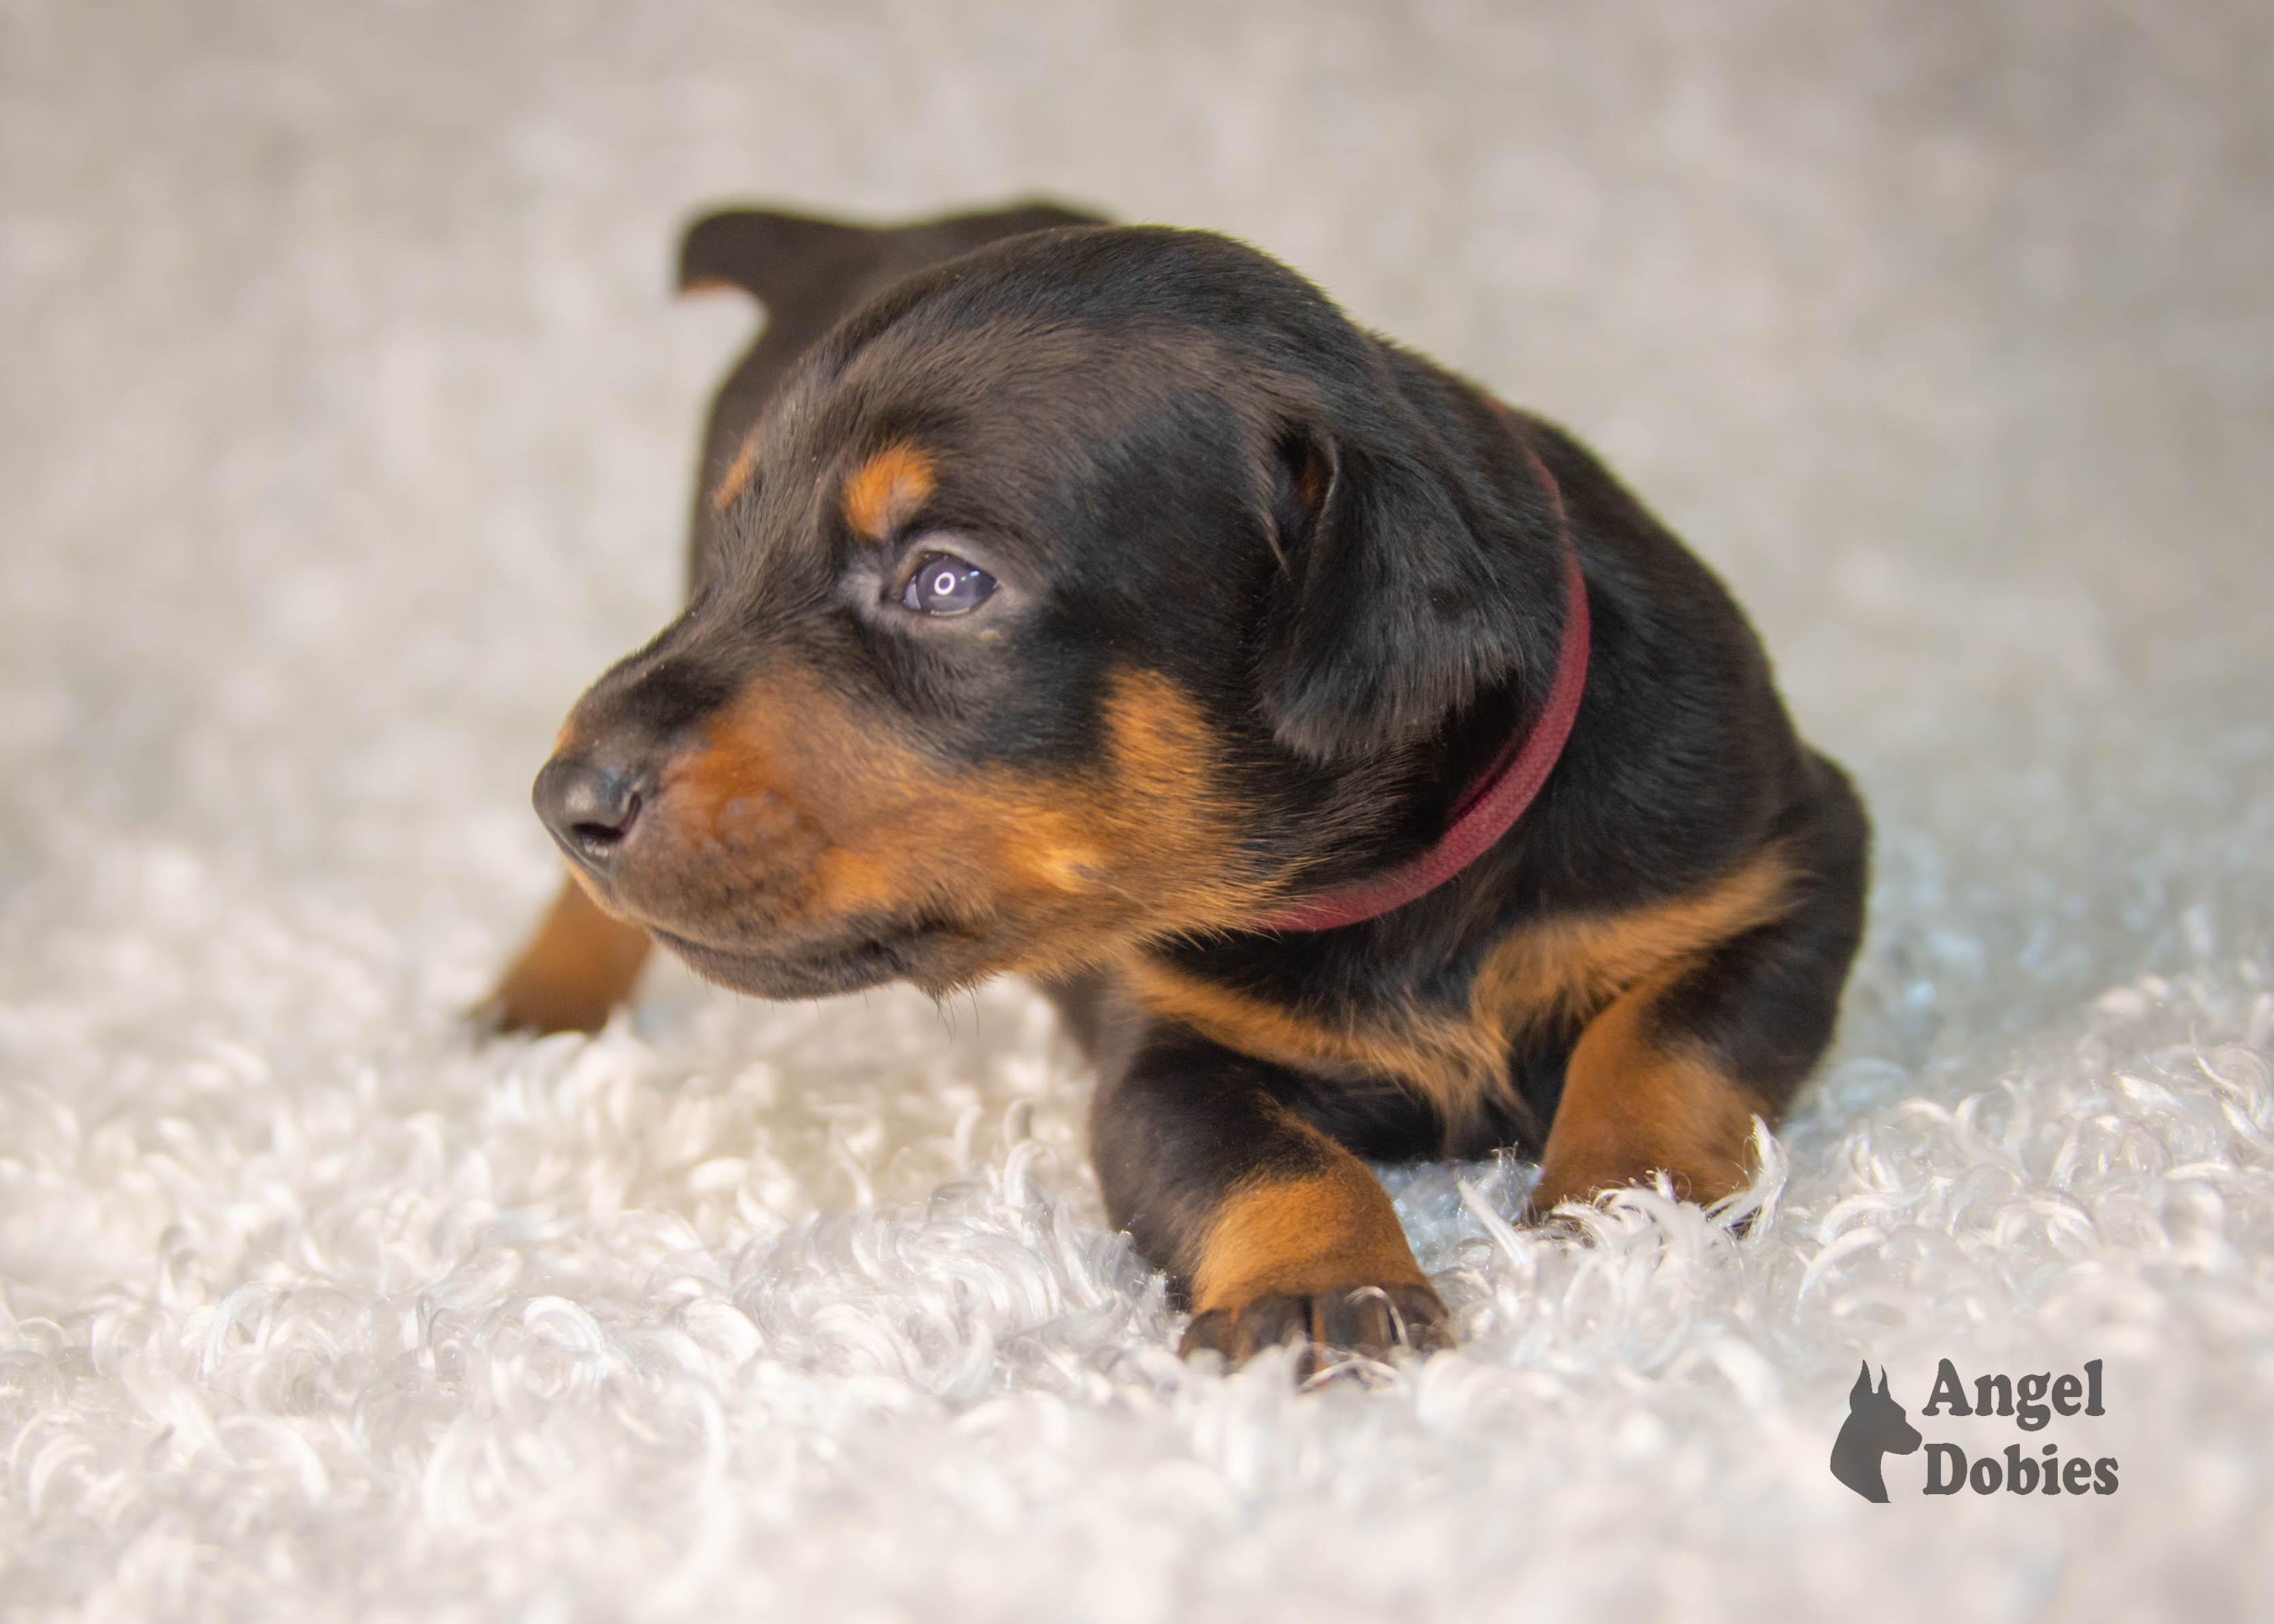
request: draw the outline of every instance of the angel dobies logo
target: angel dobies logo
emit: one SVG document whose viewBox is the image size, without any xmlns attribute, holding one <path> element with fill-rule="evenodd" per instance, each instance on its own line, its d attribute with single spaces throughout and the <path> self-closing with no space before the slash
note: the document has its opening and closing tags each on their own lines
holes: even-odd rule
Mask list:
<svg viewBox="0 0 2274 1624">
<path fill-rule="evenodd" d="M 1891 1396 L 1884 1367 L 1875 1387 L 1866 1363 L 1849 1395 L 1849 1412 L 1831 1450 L 1830 1470 L 1838 1480 L 1866 1500 L 1885 1504 L 1890 1500 L 1883 1477 L 1884 1456 L 1926 1451 L 1925 1495 L 1954 1495 L 1967 1489 L 1977 1494 L 2110 1494 L 2118 1491 L 2119 1462 L 2113 1456 L 2061 1455 L 2058 1442 L 2029 1451 L 2018 1441 L 1971 1456 L 1957 1442 L 1924 1441 L 1903 1407 Z M 1975 1380 L 1969 1402 L 1968 1386 L 1951 1360 L 1940 1359 L 1931 1390 L 1920 1417 L 2009 1417 L 2022 1432 L 2040 1432 L 2057 1417 L 2104 1416 L 2102 1360 L 2089 1360 L 2077 1373 L 1987 1374 Z"/>
<path fill-rule="evenodd" d="M 1850 1412 L 1835 1441 L 1830 1461 L 1833 1476 L 1868 1500 L 1886 1504 L 1889 1499 L 1882 1476 L 1883 1456 L 1887 1454 L 1909 1455 L 1919 1448 L 1922 1436 L 1910 1425 L 1901 1406 L 1889 1395 L 1884 1367 L 1876 1391 L 1871 1385 L 1868 1363 L 1862 1369 L 1849 1395 Z"/>
</svg>

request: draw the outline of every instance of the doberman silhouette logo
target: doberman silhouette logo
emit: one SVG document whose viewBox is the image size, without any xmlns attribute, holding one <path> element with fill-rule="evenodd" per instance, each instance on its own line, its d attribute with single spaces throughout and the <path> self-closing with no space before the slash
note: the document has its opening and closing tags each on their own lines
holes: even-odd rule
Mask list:
<svg viewBox="0 0 2274 1624">
<path fill-rule="evenodd" d="M 1909 1455 L 1921 1447 L 1921 1435 L 1908 1422 L 1906 1410 L 1889 1395 L 1884 1367 L 1875 1392 L 1867 1362 L 1863 1365 L 1849 1396 L 1850 1413 L 1835 1441 L 1829 1461 L 1832 1475 L 1866 1500 L 1888 1504 L 1889 1497 L 1882 1477 L 1882 1458 L 1885 1454 Z"/>
</svg>

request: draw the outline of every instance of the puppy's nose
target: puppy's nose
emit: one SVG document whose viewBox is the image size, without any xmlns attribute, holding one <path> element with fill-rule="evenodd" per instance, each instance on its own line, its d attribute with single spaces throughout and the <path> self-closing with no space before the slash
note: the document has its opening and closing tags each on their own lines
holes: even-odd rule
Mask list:
<svg viewBox="0 0 2274 1624">
<path fill-rule="evenodd" d="M 538 775 L 531 797 L 538 816 L 569 857 L 591 869 L 605 872 L 621 853 L 641 813 L 645 786 L 644 775 L 634 767 L 583 756 L 554 757 Z"/>
</svg>

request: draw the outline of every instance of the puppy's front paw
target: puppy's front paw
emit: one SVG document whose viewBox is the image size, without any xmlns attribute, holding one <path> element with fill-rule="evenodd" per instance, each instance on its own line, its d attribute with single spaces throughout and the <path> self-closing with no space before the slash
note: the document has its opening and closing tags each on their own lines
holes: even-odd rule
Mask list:
<svg viewBox="0 0 2274 1624">
<path fill-rule="evenodd" d="M 650 948 L 645 931 L 605 914 L 573 881 L 564 887 L 537 932 L 489 996 L 468 1014 L 478 1031 L 547 1034 L 566 1031 L 599 1032 L 615 1007 L 628 997 Z"/>
<path fill-rule="evenodd" d="M 466 1012 L 466 1022 L 479 1037 L 523 1033 L 542 1036 L 568 1030 L 596 1034 L 605 1026 L 614 1006 L 606 996 L 578 982 L 567 983 L 521 974 L 509 974 L 486 998 Z"/>
<path fill-rule="evenodd" d="M 1449 1316 L 1434 1289 L 1426 1284 L 1404 1283 L 1388 1286 L 1364 1286 L 1260 1296 L 1236 1306 L 1208 1309 L 1193 1316 L 1178 1350 L 1186 1358 L 1203 1350 L 1216 1351 L 1235 1368 L 1265 1348 L 1291 1343 L 1299 1344 L 1298 1377 L 1309 1378 L 1338 1353 L 1385 1361 L 1400 1346 L 1425 1353 L 1454 1346 Z"/>
</svg>

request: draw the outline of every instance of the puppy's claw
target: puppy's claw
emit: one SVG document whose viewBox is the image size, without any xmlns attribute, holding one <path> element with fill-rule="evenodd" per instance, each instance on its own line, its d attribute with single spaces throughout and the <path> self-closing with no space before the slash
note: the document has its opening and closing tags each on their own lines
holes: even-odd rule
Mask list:
<svg viewBox="0 0 2274 1624">
<path fill-rule="evenodd" d="M 1385 1362 L 1398 1347 L 1426 1354 L 1454 1346 L 1449 1314 L 1431 1287 L 1410 1283 L 1262 1296 L 1234 1308 L 1209 1310 L 1193 1316 L 1178 1350 L 1185 1358 L 1207 1350 L 1221 1355 L 1228 1367 L 1237 1367 L 1267 1348 L 1292 1343 L 1301 1348 L 1297 1362 L 1298 1380 L 1310 1380 L 1339 1353 Z"/>
</svg>

